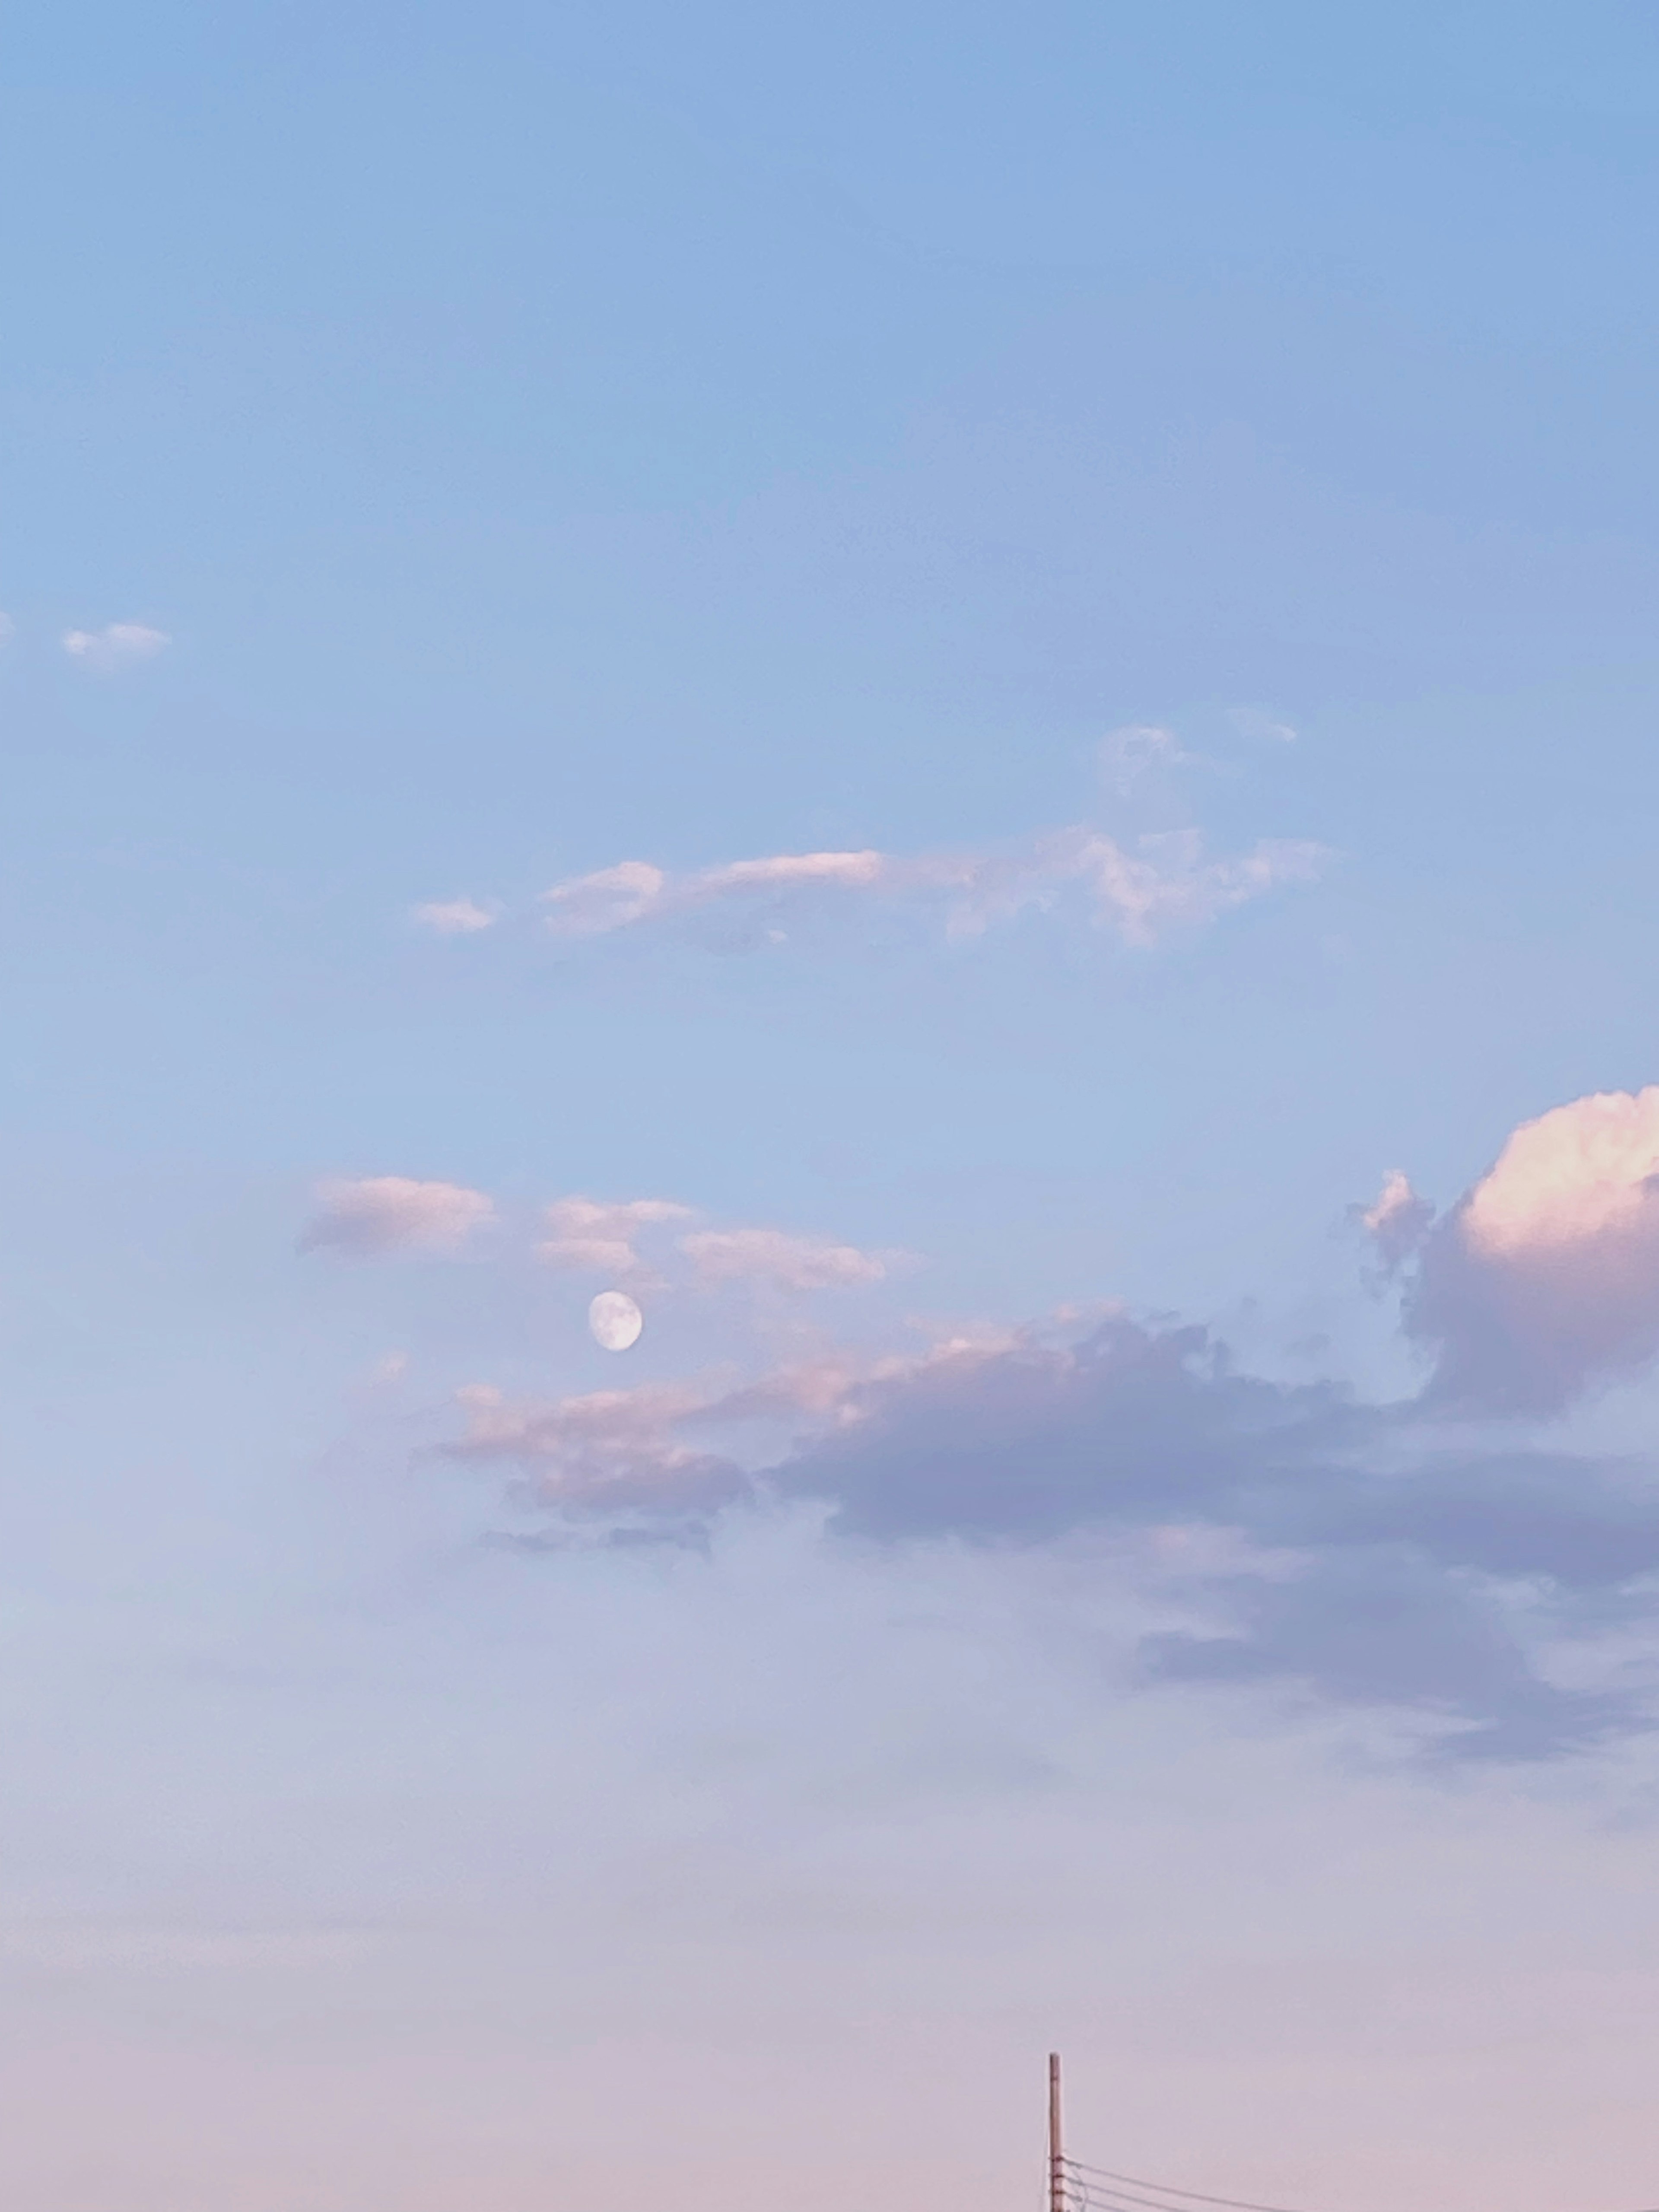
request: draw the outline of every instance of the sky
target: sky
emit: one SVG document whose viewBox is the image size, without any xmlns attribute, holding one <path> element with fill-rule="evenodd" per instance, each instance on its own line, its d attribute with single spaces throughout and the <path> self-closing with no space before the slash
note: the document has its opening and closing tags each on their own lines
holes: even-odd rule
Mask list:
<svg viewBox="0 0 1659 2212">
<path fill-rule="evenodd" d="M 1047 2051 L 1065 2053 L 1069 2139 L 1090 2162 L 1308 2212 L 1632 2212 L 1659 2199 L 1650 2082 L 1659 2052 L 1659 1036 L 1658 304 L 1659 9 L 1126 0 L 814 3 L 20 0 L 0 36 L 0 680 L 2 966 L 0 2194 L 32 2212 L 1036 2211 Z"/>
</svg>

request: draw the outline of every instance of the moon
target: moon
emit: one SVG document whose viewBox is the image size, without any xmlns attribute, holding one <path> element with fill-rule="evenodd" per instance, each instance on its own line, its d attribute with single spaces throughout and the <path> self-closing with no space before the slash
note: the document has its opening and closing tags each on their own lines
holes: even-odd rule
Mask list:
<svg viewBox="0 0 1659 2212">
<path fill-rule="evenodd" d="M 607 1291 L 594 1296 L 588 1310 L 589 1327 L 594 1338 L 602 1347 L 615 1352 L 625 1352 L 637 1341 L 643 1328 L 643 1317 L 640 1308 L 632 1297 L 618 1291 Z"/>
</svg>

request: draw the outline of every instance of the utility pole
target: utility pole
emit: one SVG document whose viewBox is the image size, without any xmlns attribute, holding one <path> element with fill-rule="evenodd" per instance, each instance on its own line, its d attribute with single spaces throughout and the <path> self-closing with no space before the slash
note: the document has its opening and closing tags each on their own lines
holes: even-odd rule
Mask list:
<svg viewBox="0 0 1659 2212">
<path fill-rule="evenodd" d="M 1048 2059 L 1048 2212 L 1066 2212 L 1066 2191 L 1061 2126 L 1060 2055 L 1050 2053 Z"/>
</svg>

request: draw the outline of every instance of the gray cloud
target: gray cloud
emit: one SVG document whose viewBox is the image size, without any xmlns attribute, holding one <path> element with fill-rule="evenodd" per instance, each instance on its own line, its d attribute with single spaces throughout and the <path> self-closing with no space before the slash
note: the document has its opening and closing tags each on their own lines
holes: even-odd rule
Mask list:
<svg viewBox="0 0 1659 2212">
<path fill-rule="evenodd" d="M 955 1537 L 985 1542 L 1048 1542 L 1091 1528 L 1129 1534 L 1193 1525 L 1235 1532 L 1248 1547 L 1240 1562 L 1170 1576 L 1169 1585 L 1225 1617 L 1222 1632 L 1165 1631 L 1146 1638 L 1140 1656 L 1148 1680 L 1292 1680 L 1340 1702 L 1415 1707 L 1449 1723 L 1440 1747 L 1447 1756 L 1546 1757 L 1646 1723 L 1640 1684 L 1564 1687 L 1547 1677 L 1548 1646 L 1647 1615 L 1643 1579 L 1659 1572 L 1659 1488 L 1646 1468 L 1559 1453 L 1477 1449 L 1413 1406 L 1367 1407 L 1331 1384 L 1285 1385 L 1235 1372 L 1223 1347 L 1197 1328 L 1150 1330 L 1115 1320 L 1072 1348 L 1030 1344 L 859 1386 L 851 1418 L 770 1472 L 780 1489 L 829 1500 L 841 1531 L 881 1541 Z"/>
</svg>

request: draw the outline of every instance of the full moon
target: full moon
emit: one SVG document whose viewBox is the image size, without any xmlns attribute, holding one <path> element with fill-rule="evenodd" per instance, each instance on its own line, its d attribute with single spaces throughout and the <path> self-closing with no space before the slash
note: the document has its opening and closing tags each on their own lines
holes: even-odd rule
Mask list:
<svg viewBox="0 0 1659 2212">
<path fill-rule="evenodd" d="M 641 1335 L 643 1325 L 642 1312 L 633 1298 L 620 1291 L 608 1291 L 595 1296 L 588 1310 L 589 1329 L 599 1344 L 609 1351 L 621 1352 L 631 1347 Z"/>
</svg>

